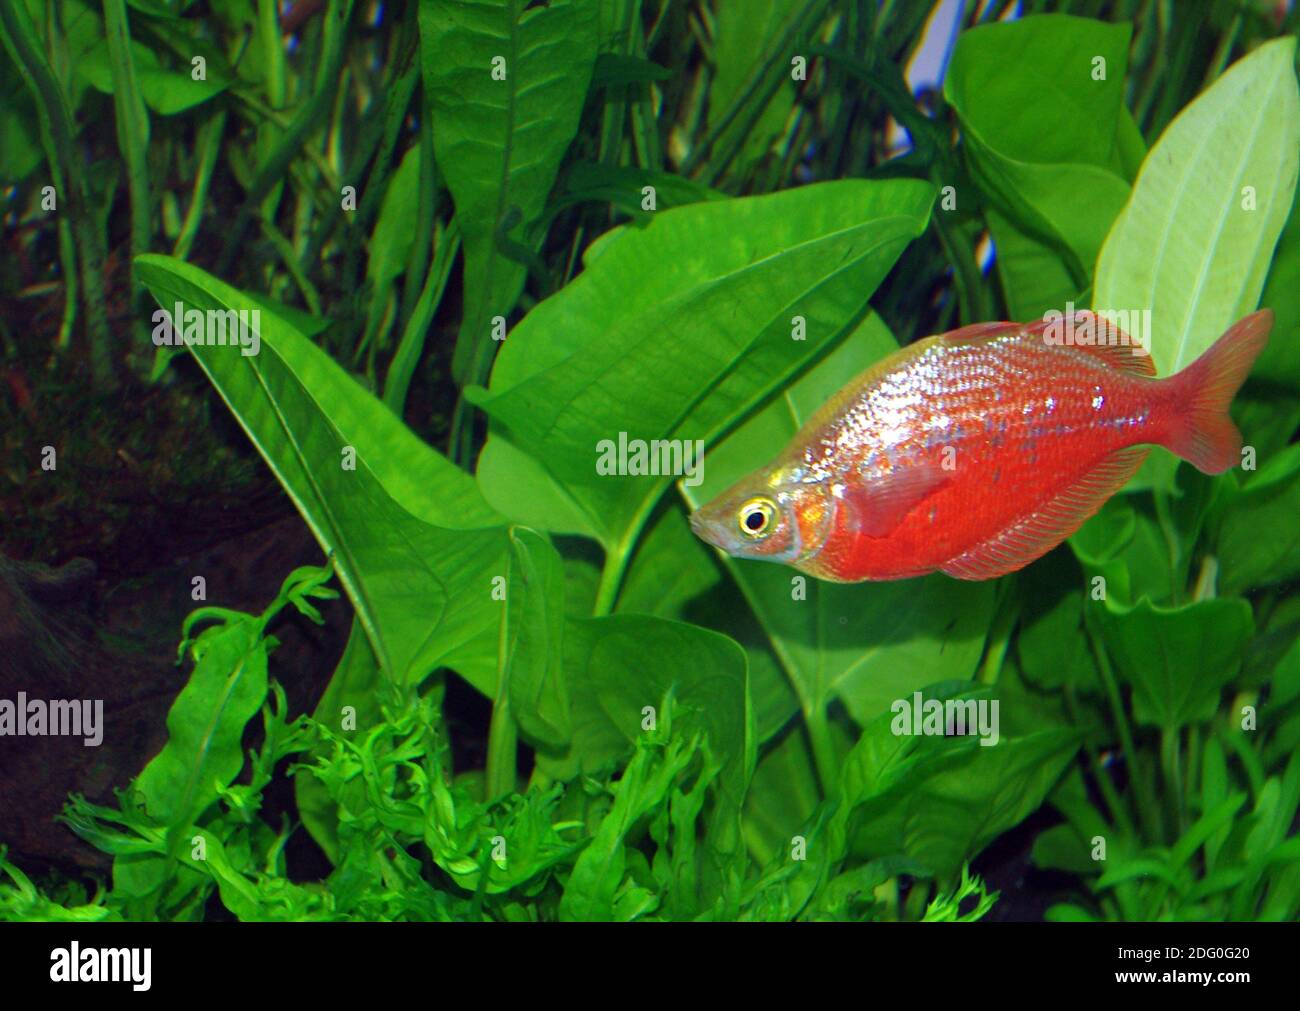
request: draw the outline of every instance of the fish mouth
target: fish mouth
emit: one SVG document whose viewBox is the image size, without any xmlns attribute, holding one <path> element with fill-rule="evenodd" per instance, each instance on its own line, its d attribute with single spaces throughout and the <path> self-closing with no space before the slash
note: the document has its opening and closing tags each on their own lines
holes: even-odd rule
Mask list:
<svg viewBox="0 0 1300 1011">
<path fill-rule="evenodd" d="M 713 543 L 712 539 L 709 535 L 710 527 L 708 520 L 703 516 L 703 510 L 697 510 L 689 515 L 689 522 L 693 533 L 698 537 L 711 543 Z"/>
<path fill-rule="evenodd" d="M 694 534 L 705 542 L 724 551 L 730 551 L 732 546 L 727 543 L 725 535 L 718 528 L 716 519 L 709 517 L 706 509 L 698 509 L 689 516 L 690 526 Z"/>
</svg>

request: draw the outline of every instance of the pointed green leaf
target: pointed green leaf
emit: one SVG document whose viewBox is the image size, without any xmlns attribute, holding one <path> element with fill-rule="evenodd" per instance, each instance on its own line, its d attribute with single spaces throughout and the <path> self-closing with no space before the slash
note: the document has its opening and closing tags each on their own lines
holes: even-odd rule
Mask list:
<svg viewBox="0 0 1300 1011">
<path fill-rule="evenodd" d="M 482 499 L 473 480 L 418 439 L 391 411 L 285 321 L 263 308 L 260 317 L 260 353 L 246 357 L 238 346 L 190 346 L 192 353 L 292 499 L 336 567 L 385 674 L 391 678 L 416 683 L 437 665 L 452 666 L 487 693 L 495 688 L 500 602 L 492 600 L 492 577 L 504 575 L 505 529 L 500 519 Z M 163 307 L 219 311 L 253 308 L 249 298 L 200 270 L 170 257 L 151 255 L 138 258 L 139 276 Z"/>
<path fill-rule="evenodd" d="M 627 552 L 654 504 L 675 475 L 601 475 L 597 466 L 603 447 L 616 447 L 620 439 L 678 439 L 694 450 L 698 440 L 711 441 L 794 376 L 824 346 L 858 319 L 872 291 L 908 242 L 924 229 L 932 193 L 930 185 L 912 180 L 848 181 L 809 186 L 762 197 L 692 205 L 660 213 L 644 228 L 622 228 L 601 238 L 587 253 L 585 271 L 561 292 L 537 306 L 507 339 L 494 369 L 489 390 L 469 393 L 496 421 L 495 433 L 541 464 L 563 490 L 547 497 L 567 504 L 555 521 L 573 529 L 572 503 L 609 551 Z M 489 500 L 512 515 L 513 487 L 483 483 Z M 805 339 L 793 339 L 796 315 L 804 318 Z M 537 502 L 520 503 L 536 521 Z"/>
<path fill-rule="evenodd" d="M 1296 39 L 1287 36 L 1266 43 L 1236 63 L 1172 121 L 1145 159 L 1129 202 L 1113 226 L 1098 259 L 1093 305 L 1104 310 L 1151 310 L 1151 352 L 1159 375 L 1171 375 L 1190 363 L 1235 321 L 1256 308 L 1278 238 L 1291 210 L 1300 158 L 1300 101 L 1294 68 Z"/>
<path fill-rule="evenodd" d="M 419 13 L 424 90 L 432 109 L 434 145 L 438 166 L 452 194 L 464 246 L 465 310 L 454 365 L 458 377 L 481 381 L 495 344 L 490 340 L 491 318 L 511 312 L 527 274 L 524 265 L 502 254 L 497 233 L 513 216 L 518 222 L 507 230 L 511 240 L 533 246 L 528 229 L 541 215 L 561 161 L 575 133 L 597 53 L 597 8 L 588 0 L 554 0 L 542 5 L 519 0 L 420 0 Z"/>
</svg>

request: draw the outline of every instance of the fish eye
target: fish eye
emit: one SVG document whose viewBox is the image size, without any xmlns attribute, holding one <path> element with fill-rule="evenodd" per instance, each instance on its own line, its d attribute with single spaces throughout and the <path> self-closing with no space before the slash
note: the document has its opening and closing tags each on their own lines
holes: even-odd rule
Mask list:
<svg viewBox="0 0 1300 1011">
<path fill-rule="evenodd" d="M 759 538 L 770 532 L 776 518 L 776 510 L 774 504 L 766 498 L 757 498 L 749 501 L 742 505 L 738 514 L 738 524 L 742 533 L 751 538 Z"/>
</svg>

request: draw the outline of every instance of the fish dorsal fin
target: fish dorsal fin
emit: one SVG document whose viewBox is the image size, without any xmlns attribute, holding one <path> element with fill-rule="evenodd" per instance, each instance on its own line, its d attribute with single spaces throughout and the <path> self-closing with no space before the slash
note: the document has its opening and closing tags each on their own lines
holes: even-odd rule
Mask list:
<svg viewBox="0 0 1300 1011">
<path fill-rule="evenodd" d="M 899 525 L 909 512 L 940 487 L 952 476 L 937 463 L 924 461 L 919 463 L 896 466 L 888 475 L 845 485 L 838 496 L 851 513 L 848 525 L 871 537 L 885 537 Z"/>
<path fill-rule="evenodd" d="M 1146 447 L 1129 447 L 1110 454 L 1071 486 L 1058 494 L 1030 515 L 942 566 L 941 571 L 957 579 L 982 580 L 1001 576 L 1019 569 L 1040 557 L 1072 534 L 1130 479 L 1140 466 L 1148 451 Z"/>
<path fill-rule="evenodd" d="M 1058 341 L 1071 334 L 1069 346 L 1081 353 L 1089 354 L 1114 369 L 1150 378 L 1156 375 L 1154 364 L 1149 353 L 1112 322 L 1087 310 L 1080 310 L 1052 320 L 1036 320 L 1028 323 L 994 322 L 969 325 L 940 336 L 939 340 L 948 345 L 979 343 L 1010 336 L 1020 340 L 1041 341 L 1050 336 Z M 1092 343 L 1074 343 L 1079 337 Z"/>
<path fill-rule="evenodd" d="M 1148 350 L 1112 322 L 1087 310 L 1080 310 L 1056 320 L 1038 320 L 1024 326 L 1024 336 L 1028 339 L 1040 340 L 1050 337 L 1059 342 L 1065 335 L 1072 334 L 1071 343 L 1062 345 L 1097 358 L 1109 367 L 1143 377 L 1154 378 L 1156 374 L 1154 363 Z M 1080 339 L 1093 341 L 1091 343 L 1077 343 Z"/>
</svg>

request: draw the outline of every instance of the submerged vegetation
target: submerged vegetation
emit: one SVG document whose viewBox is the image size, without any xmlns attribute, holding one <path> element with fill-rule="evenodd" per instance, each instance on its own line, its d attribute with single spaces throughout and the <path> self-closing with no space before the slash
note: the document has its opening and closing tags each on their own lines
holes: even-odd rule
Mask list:
<svg viewBox="0 0 1300 1011">
<path fill-rule="evenodd" d="M 1079 0 L 965 3 L 948 63 L 918 55 L 945 40 L 941 4 L 854 0 L 411 0 L 405 1 L 21 0 L 0 5 L 0 175 L 5 213 L 0 278 L 6 531 L 0 575 L 22 642 L 67 633 L 76 649 L 7 650 L 0 697 L 51 697 L 51 663 L 121 644 L 111 630 L 51 623 L 34 601 L 36 565 L 84 552 L 124 578 L 205 547 L 149 533 L 183 511 L 257 539 L 276 501 L 290 500 L 329 560 L 277 574 L 248 609 L 190 590 L 199 570 L 175 576 L 194 609 L 180 631 L 184 686 L 128 777 L 74 794 L 49 834 L 72 832 L 104 861 L 73 866 L 0 850 L 0 917 L 15 919 L 812 920 L 1291 919 L 1300 914 L 1300 446 L 1300 227 L 1293 201 L 1300 150 L 1294 6 L 1219 0 Z M 1232 411 L 1246 438 L 1242 467 L 1212 479 L 1156 450 L 1135 479 L 1062 547 L 1020 573 L 978 584 L 944 577 L 842 586 L 718 554 L 691 534 L 688 513 L 780 450 L 804 419 L 856 373 L 904 343 L 975 321 L 1036 318 L 1070 304 L 1146 315 L 1156 371 L 1172 375 L 1257 304 L 1276 314 L 1273 337 Z M 352 623 L 344 650 L 304 712 L 276 651 L 286 623 Z M 208 337 L 214 318 L 255 325 L 253 346 L 159 339 L 179 303 Z M 992 740 L 929 719 L 941 704 L 993 716 Z M 631 460 L 634 441 L 667 454 Z"/>
</svg>

